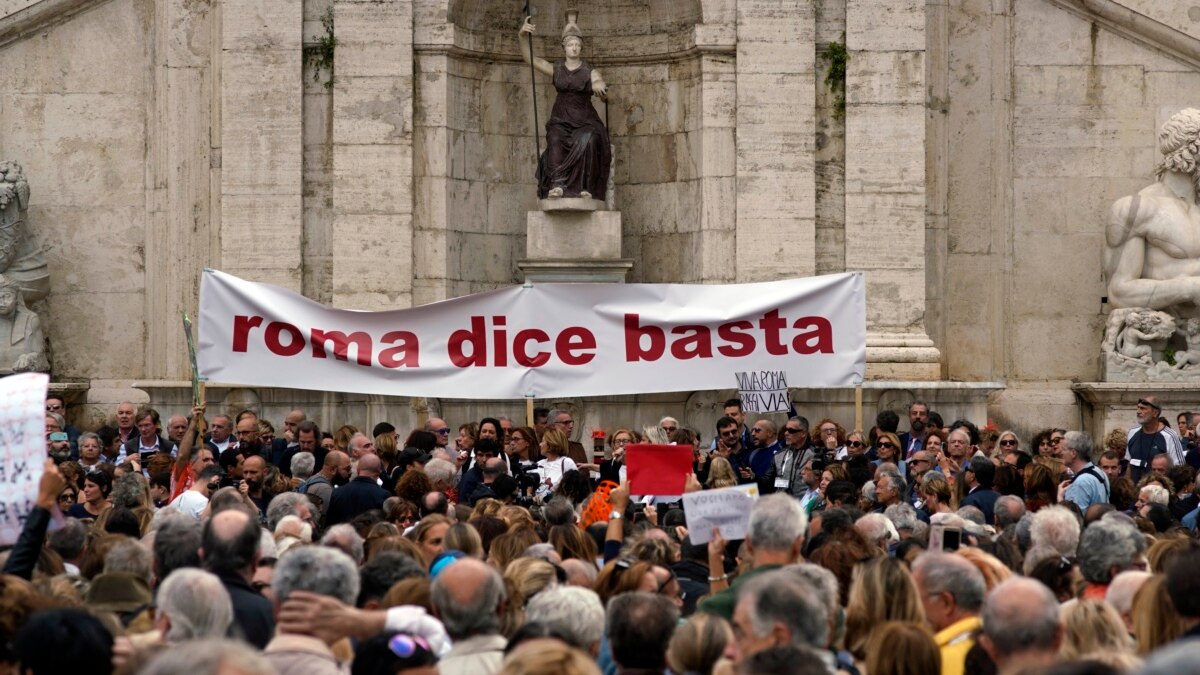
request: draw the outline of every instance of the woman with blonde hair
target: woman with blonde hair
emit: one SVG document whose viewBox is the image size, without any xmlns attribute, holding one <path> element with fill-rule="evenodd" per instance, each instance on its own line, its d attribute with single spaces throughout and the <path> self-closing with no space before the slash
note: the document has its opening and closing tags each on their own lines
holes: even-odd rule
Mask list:
<svg viewBox="0 0 1200 675">
<path fill-rule="evenodd" d="M 582 651 L 574 649 L 557 639 L 535 639 L 521 643 L 503 662 L 499 675 L 600 675 L 601 671 L 593 660 Z"/>
<path fill-rule="evenodd" d="M 493 540 L 489 549 L 487 562 L 503 572 L 511 562 L 519 558 L 529 547 L 541 542 L 534 529 L 530 528 L 513 530 L 498 536 Z"/>
<path fill-rule="evenodd" d="M 549 494 L 559 484 L 568 471 L 578 471 L 576 463 L 568 456 L 569 450 L 569 442 L 567 436 L 561 431 L 557 429 L 547 429 L 543 435 L 540 446 L 541 453 L 543 458 L 537 462 L 537 472 L 542 480 L 542 487 L 538 493 Z"/>
<path fill-rule="evenodd" d="M 507 595 L 504 615 L 501 620 L 501 632 L 509 638 L 525 623 L 524 618 L 525 607 L 529 600 L 542 591 L 557 584 L 557 571 L 553 565 L 544 560 L 536 558 L 518 558 L 510 563 L 502 574 Z"/>
<path fill-rule="evenodd" d="M 977 548 L 965 546 L 957 550 L 956 554 L 968 560 L 972 565 L 978 569 L 984 578 L 986 590 L 990 592 L 995 587 L 1012 577 L 1012 571 L 997 558 Z"/>
<path fill-rule="evenodd" d="M 717 489 L 737 486 L 738 480 L 730 462 L 726 458 L 718 456 L 714 456 L 710 462 L 708 477 L 706 487 L 710 489 Z"/>
<path fill-rule="evenodd" d="M 469 524 L 460 522 L 452 525 L 448 528 L 442 542 L 446 550 L 456 550 L 461 551 L 469 557 L 484 560 L 484 554 L 482 540 L 476 529 Z"/>
<path fill-rule="evenodd" d="M 923 509 L 931 516 L 940 513 L 950 513 L 954 511 L 953 494 L 946 478 L 941 474 L 935 471 L 929 471 L 922 477 L 919 493 L 924 501 Z"/>
<path fill-rule="evenodd" d="M 1156 574 L 1142 584 L 1134 596 L 1132 610 L 1134 635 L 1137 642 L 1137 654 L 1144 656 L 1155 650 L 1176 640 L 1184 631 L 1183 622 L 1176 610 L 1167 589 L 1164 575 Z"/>
<path fill-rule="evenodd" d="M 343 425 L 336 430 L 333 435 L 333 441 L 336 449 L 343 452 L 348 452 L 348 445 L 351 438 L 360 431 L 352 425 Z"/>
<path fill-rule="evenodd" d="M 928 675 L 942 672 L 940 650 L 930 629 L 921 621 L 888 621 L 875 628 L 866 646 L 866 672 L 872 675 Z"/>
<path fill-rule="evenodd" d="M 700 675 L 711 675 L 733 640 L 733 634 L 730 626 L 723 618 L 707 613 L 696 613 L 677 628 L 668 645 L 666 657 L 670 671 L 674 673 L 686 673 Z"/>
<path fill-rule="evenodd" d="M 920 594 L 907 568 L 899 559 L 888 556 L 881 556 L 860 563 L 854 567 L 846 612 L 845 646 L 859 661 L 867 657 L 867 645 L 873 630 L 885 621 L 897 621 L 925 624 L 925 615 Z"/>
<path fill-rule="evenodd" d="M 409 540 L 416 543 L 421 552 L 422 560 L 427 570 L 439 554 L 445 551 L 444 539 L 448 530 L 453 523 L 448 517 L 436 514 L 431 514 L 422 519 L 406 536 Z"/>
<path fill-rule="evenodd" d="M 998 437 L 993 457 L 1003 460 L 1004 455 L 1011 452 L 1020 452 L 1020 439 L 1014 431 L 1010 430 L 1004 430 Z"/>
<path fill-rule="evenodd" d="M 1129 635 L 1120 614 L 1106 602 L 1095 600 L 1080 600 L 1063 606 L 1061 616 L 1064 630 L 1060 656 L 1066 660 L 1086 659 L 1094 652 L 1112 650 L 1133 654 L 1135 644 Z"/>
</svg>

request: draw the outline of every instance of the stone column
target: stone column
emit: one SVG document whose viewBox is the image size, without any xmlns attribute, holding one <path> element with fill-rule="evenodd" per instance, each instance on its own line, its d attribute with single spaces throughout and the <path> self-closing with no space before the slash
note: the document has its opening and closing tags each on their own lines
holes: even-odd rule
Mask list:
<svg viewBox="0 0 1200 675">
<path fill-rule="evenodd" d="M 338 38 L 334 68 L 334 213 L 332 265 L 333 305 L 340 307 L 374 311 L 412 306 L 413 122 L 413 26 L 412 3 L 408 0 L 334 0 L 335 32 Z"/>
<path fill-rule="evenodd" d="M 738 156 L 736 150 L 738 98 L 737 79 L 738 66 L 734 58 L 737 33 L 731 9 L 724 23 L 716 23 L 722 17 L 713 17 L 714 23 L 695 27 L 695 41 L 700 52 L 697 90 L 696 113 L 690 116 L 697 128 L 686 129 L 695 160 L 696 180 L 699 184 L 699 225 L 690 278 L 702 283 L 731 283 L 735 281 L 737 268 L 732 259 L 736 250 L 737 220 Z"/>
<path fill-rule="evenodd" d="M 925 332 L 925 53 L 925 0 L 847 0 L 846 16 L 848 59 L 846 88 L 845 177 L 845 269 L 865 272 L 867 284 L 868 378 L 920 380 L 940 378 L 939 353 Z"/>
<path fill-rule="evenodd" d="M 221 176 L 220 259 L 211 262 L 225 271 L 255 281 L 268 282 L 299 292 L 301 285 L 302 215 L 302 3 L 295 0 L 260 0 L 221 3 Z"/>
<path fill-rule="evenodd" d="M 153 319 L 146 321 L 145 377 L 157 379 L 185 379 L 190 376 L 190 362 L 180 322 L 181 310 L 195 315 L 200 273 L 211 258 L 213 229 L 210 217 L 212 205 L 211 150 L 217 139 L 212 139 L 214 20 L 211 4 L 169 0 L 154 4 L 154 86 L 151 123 L 148 128 L 148 226 L 146 230 L 146 316 Z"/>
<path fill-rule="evenodd" d="M 812 275 L 815 268 L 815 190 L 814 167 L 815 124 L 815 23 L 814 2 L 798 0 L 742 0 L 737 3 L 736 117 L 737 195 L 736 282 L 749 282 Z"/>
</svg>

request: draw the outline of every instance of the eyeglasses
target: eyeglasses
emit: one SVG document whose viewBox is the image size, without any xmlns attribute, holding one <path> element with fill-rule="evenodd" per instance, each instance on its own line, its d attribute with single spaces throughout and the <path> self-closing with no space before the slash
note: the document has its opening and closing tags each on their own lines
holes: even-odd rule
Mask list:
<svg viewBox="0 0 1200 675">
<path fill-rule="evenodd" d="M 1017 440 L 1013 439 L 1000 440 L 999 445 L 1006 447 L 1013 446 L 1017 446 Z"/>
<path fill-rule="evenodd" d="M 877 443 L 877 448 L 895 448 L 895 445 L 888 441 L 882 441 Z"/>
<path fill-rule="evenodd" d="M 863 443 L 860 441 L 848 441 L 846 446 L 853 448 L 859 448 L 863 447 Z"/>
<path fill-rule="evenodd" d="M 833 434 L 837 432 L 837 428 L 824 428 L 819 431 L 823 434 Z"/>
<path fill-rule="evenodd" d="M 45 407 L 46 411 L 52 412 L 57 411 L 63 409 L 63 406 L 60 404 L 53 404 L 47 403 Z"/>
<path fill-rule="evenodd" d="M 613 444 L 616 446 L 623 446 L 631 443 L 631 440 L 622 438 L 623 439 L 614 440 Z"/>
<path fill-rule="evenodd" d="M 75 500 L 75 495 L 70 493 L 63 493 L 57 497 L 58 502 L 62 502 L 73 503 Z"/>
<path fill-rule="evenodd" d="M 418 647 L 428 652 L 433 651 L 428 643 L 423 637 L 417 636 L 411 636 L 404 634 L 397 634 L 390 639 L 388 643 L 389 650 L 398 657 L 406 659 L 411 657 L 415 654 Z"/>
<path fill-rule="evenodd" d="M 435 432 L 440 435 L 445 435 L 449 433 L 451 431 L 449 427 L 445 427 L 437 429 L 436 428 Z"/>
<path fill-rule="evenodd" d="M 668 568 L 663 568 L 668 571 L 668 577 L 658 585 L 657 593 L 661 594 L 664 590 L 672 581 L 676 579 L 675 573 Z"/>
<path fill-rule="evenodd" d="M 931 463 L 931 460 L 922 458 L 913 458 L 909 460 L 911 464 L 922 463 Z"/>
<path fill-rule="evenodd" d="M 568 420 L 561 420 L 557 423 L 566 426 L 572 426 L 574 425 L 574 421 L 570 419 L 566 419 Z"/>
<path fill-rule="evenodd" d="M 751 433 L 762 433 L 764 429 L 757 427 L 755 427 L 751 429 Z"/>
<path fill-rule="evenodd" d="M 662 430 L 668 433 L 672 433 L 678 429 L 678 427 L 674 426 L 661 426 Z"/>
<path fill-rule="evenodd" d="M 799 433 L 803 433 L 805 430 L 798 428 L 784 427 L 784 433 L 786 434 Z"/>
</svg>

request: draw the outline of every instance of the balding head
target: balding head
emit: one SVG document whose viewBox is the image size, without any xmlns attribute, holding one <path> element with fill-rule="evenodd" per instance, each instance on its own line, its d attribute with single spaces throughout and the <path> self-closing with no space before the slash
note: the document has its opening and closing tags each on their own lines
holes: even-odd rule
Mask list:
<svg viewBox="0 0 1200 675">
<path fill-rule="evenodd" d="M 1062 627 L 1057 599 L 1043 583 L 1024 577 L 1015 577 L 995 587 L 987 597 L 982 614 L 984 630 L 980 642 L 1001 671 L 1008 670 L 1007 666 L 1019 662 L 1041 663 L 1053 661 L 1057 656 L 1062 637 Z"/>
<path fill-rule="evenodd" d="M 349 456 L 345 453 L 338 450 L 332 450 L 327 453 L 323 463 L 323 468 L 328 468 L 335 469 L 349 463 Z"/>
<path fill-rule="evenodd" d="M 382 469 L 382 463 L 378 456 L 373 454 L 367 454 L 358 459 L 357 475 L 373 478 L 378 478 Z"/>
<path fill-rule="evenodd" d="M 499 574 L 493 567 L 473 558 L 462 558 L 443 570 L 434 580 L 431 590 L 431 598 L 436 614 L 443 622 L 452 639 L 459 640 L 475 636 L 497 634 L 500 626 L 500 615 L 505 595 L 503 582 Z"/>
<path fill-rule="evenodd" d="M 257 556 L 259 541 L 259 526 L 257 520 L 241 508 L 230 508 L 221 511 L 207 521 L 202 534 L 201 554 L 205 567 L 216 574 L 237 574 L 249 579 Z"/>
<path fill-rule="evenodd" d="M 299 424 L 307 420 L 306 414 L 302 410 L 295 409 L 288 413 L 284 420 L 284 428 L 294 434 Z"/>
</svg>

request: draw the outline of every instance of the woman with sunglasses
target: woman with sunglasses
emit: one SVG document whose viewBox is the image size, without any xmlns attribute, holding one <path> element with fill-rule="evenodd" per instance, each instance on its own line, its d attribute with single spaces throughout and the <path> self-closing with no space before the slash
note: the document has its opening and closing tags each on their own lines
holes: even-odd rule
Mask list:
<svg viewBox="0 0 1200 675">
<path fill-rule="evenodd" d="M 1016 452 L 1020 452 L 1020 439 L 1013 430 L 1004 430 L 999 436 L 993 457 L 1002 459 L 1009 453 Z"/>
<path fill-rule="evenodd" d="M 900 450 L 901 446 L 897 434 L 890 432 L 881 432 L 876 443 L 876 451 L 877 459 L 872 461 L 872 465 L 877 468 L 884 463 L 891 463 L 896 465 L 900 472 L 901 476 L 907 475 L 907 471 L 906 462 L 900 458 Z"/>
<path fill-rule="evenodd" d="M 865 455 L 868 446 L 863 433 L 860 431 L 856 430 L 847 434 L 846 438 L 844 459 Z"/>
</svg>

